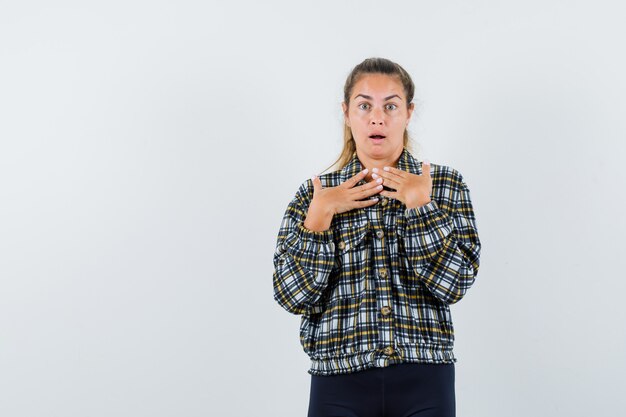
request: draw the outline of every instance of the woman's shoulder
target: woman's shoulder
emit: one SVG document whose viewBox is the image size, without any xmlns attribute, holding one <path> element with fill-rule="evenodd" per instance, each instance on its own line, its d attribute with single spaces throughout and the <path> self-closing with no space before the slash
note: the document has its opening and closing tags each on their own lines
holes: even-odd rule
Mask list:
<svg viewBox="0 0 626 417">
<path fill-rule="evenodd" d="M 318 175 L 318 177 L 320 180 L 322 187 L 333 187 L 341 184 L 341 170 L 337 170 L 335 171 Z M 300 183 L 298 190 L 298 194 L 302 197 L 308 200 L 312 200 L 314 188 L 312 178 L 307 178 Z"/>
<path fill-rule="evenodd" d="M 314 192 L 314 187 L 312 178 L 307 178 L 301 182 L 295 194 L 295 199 L 305 206 L 309 204 L 313 198 Z M 335 171 L 330 173 L 322 174 L 318 175 L 323 188 L 336 186 L 341 183 L 340 176 L 340 171 Z"/>
<path fill-rule="evenodd" d="M 464 181 L 463 176 L 459 170 L 449 165 L 435 163 L 431 163 L 430 172 L 434 182 L 436 180 L 441 182 L 452 183 L 458 185 Z"/>
</svg>

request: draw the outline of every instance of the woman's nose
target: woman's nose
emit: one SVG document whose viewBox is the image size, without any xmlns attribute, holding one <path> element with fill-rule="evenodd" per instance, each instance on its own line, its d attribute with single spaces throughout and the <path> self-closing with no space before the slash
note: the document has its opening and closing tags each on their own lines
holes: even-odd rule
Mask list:
<svg viewBox="0 0 626 417">
<path fill-rule="evenodd" d="M 383 117 L 382 112 L 378 111 L 373 111 L 371 114 L 371 119 L 370 124 L 382 124 L 383 122 Z"/>
</svg>

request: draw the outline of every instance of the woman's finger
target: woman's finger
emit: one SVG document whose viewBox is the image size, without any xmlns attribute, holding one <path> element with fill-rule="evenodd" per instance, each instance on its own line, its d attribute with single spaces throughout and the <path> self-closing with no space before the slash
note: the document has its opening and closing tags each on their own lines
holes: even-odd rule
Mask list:
<svg viewBox="0 0 626 417">
<path fill-rule="evenodd" d="M 388 175 L 383 178 L 383 184 L 388 187 L 392 188 L 397 189 L 400 184 L 401 186 L 401 181 L 396 180 L 396 178 L 400 179 L 396 175 L 396 177 Z"/>
<path fill-rule="evenodd" d="M 422 175 L 426 174 L 427 177 L 431 177 L 430 172 L 430 164 L 429 160 L 425 159 L 422 164 Z"/>
<path fill-rule="evenodd" d="M 319 192 L 322 188 L 321 181 L 317 175 L 315 175 L 312 177 L 312 181 L 314 189 L 314 193 Z"/>
<path fill-rule="evenodd" d="M 396 191 L 390 191 L 384 190 L 380 192 L 380 196 L 381 195 L 388 198 L 397 199 L 398 197 L 398 192 Z"/>
<path fill-rule="evenodd" d="M 404 171 L 394 167 L 386 166 L 383 169 L 383 173 L 391 174 L 393 176 L 404 177 L 407 173 Z"/>
<path fill-rule="evenodd" d="M 342 185 L 346 184 L 348 188 L 352 188 L 362 179 L 366 176 L 368 172 L 368 171 L 367 167 L 365 169 L 356 174 L 352 177 L 341 184 Z"/>
<path fill-rule="evenodd" d="M 359 200 L 352 202 L 357 206 L 354 208 L 361 208 L 371 206 L 377 203 L 378 203 L 379 200 L 375 198 L 369 198 L 367 199 L 363 200 Z"/>
</svg>

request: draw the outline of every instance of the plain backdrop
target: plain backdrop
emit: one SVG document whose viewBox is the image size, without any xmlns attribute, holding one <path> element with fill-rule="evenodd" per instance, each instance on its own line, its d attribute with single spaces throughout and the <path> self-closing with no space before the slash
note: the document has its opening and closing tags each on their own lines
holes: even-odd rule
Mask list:
<svg viewBox="0 0 626 417">
<path fill-rule="evenodd" d="M 380 56 L 401 63 L 416 83 L 416 110 L 409 130 L 418 148 L 413 156 L 460 170 L 469 186 L 482 245 L 480 273 L 464 299 L 451 307 L 456 331 L 456 393 L 458 417 L 543 416 L 613 416 L 625 414 L 625 254 L 626 58 L 623 52 L 625 7 L 620 1 L 309 1 L 147 1 L 63 2 L 2 1 L 0 7 L 0 415 L 9 417 L 38 416 L 306 416 L 310 388 L 309 360 L 298 342 L 299 317 L 282 310 L 272 297 L 273 252 L 282 215 L 300 183 L 332 164 L 342 147 L 342 86 L 350 70 L 366 57 Z"/>
</svg>

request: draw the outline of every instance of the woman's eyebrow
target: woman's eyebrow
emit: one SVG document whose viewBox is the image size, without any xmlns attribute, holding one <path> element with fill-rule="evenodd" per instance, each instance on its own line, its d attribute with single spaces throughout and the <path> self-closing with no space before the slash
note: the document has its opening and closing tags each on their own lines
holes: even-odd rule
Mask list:
<svg viewBox="0 0 626 417">
<path fill-rule="evenodd" d="M 366 99 L 372 99 L 372 97 L 367 95 L 361 94 L 357 94 L 359 95 L 355 96 L 355 99 L 360 96 Z M 396 94 L 389 96 L 384 99 L 385 101 L 390 99 L 394 97 L 402 98 Z"/>
</svg>

